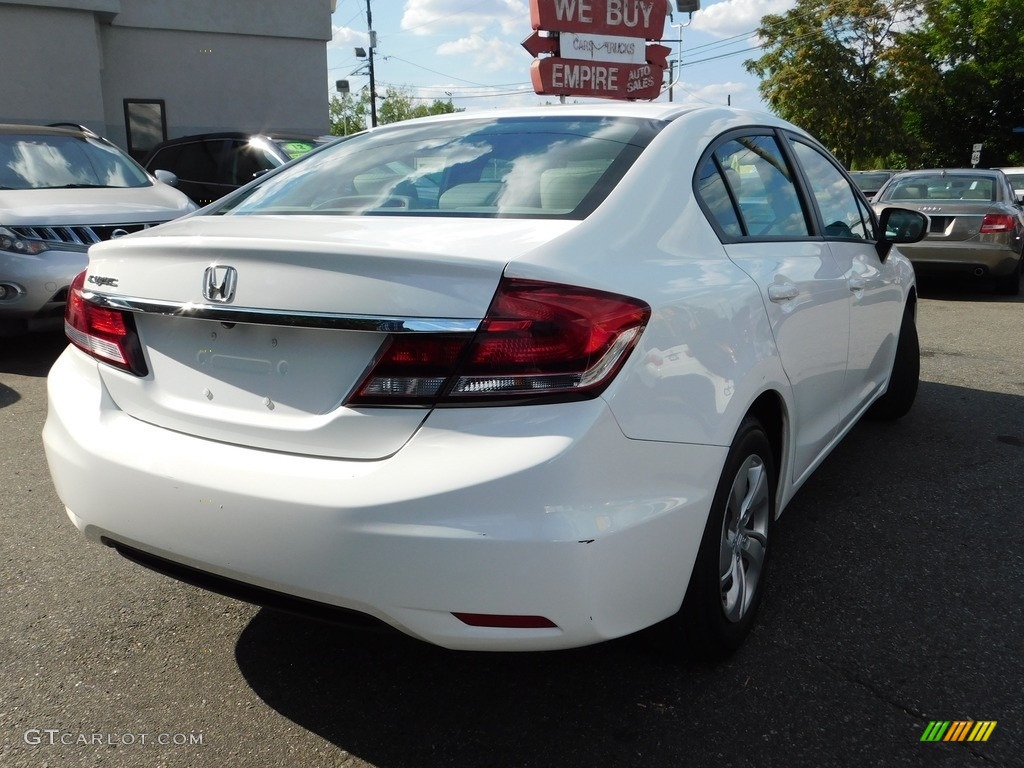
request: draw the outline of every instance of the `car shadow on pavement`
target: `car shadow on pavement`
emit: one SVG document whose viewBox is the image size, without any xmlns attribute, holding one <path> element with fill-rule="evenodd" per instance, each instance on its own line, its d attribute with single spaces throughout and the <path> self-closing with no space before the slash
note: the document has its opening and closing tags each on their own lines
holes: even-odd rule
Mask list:
<svg viewBox="0 0 1024 768">
<path fill-rule="evenodd" d="M 914 410 L 900 422 L 859 424 L 800 491 L 776 528 L 773 570 L 758 626 L 736 657 L 714 667 L 683 661 L 644 634 L 578 650 L 524 654 L 449 652 L 398 635 L 359 632 L 263 609 L 245 627 L 235 647 L 236 662 L 251 688 L 271 709 L 356 758 L 380 768 L 550 766 L 677 766 L 746 765 L 756 754 L 777 765 L 840 765 L 848 747 L 855 749 L 858 764 L 928 765 L 919 740 L 929 718 L 979 717 L 1008 721 L 1024 715 L 1016 682 L 1024 673 L 1024 659 L 1013 651 L 1024 614 L 1015 585 L 1023 576 L 1024 527 L 1006 523 L 1020 507 L 1019 479 L 1024 473 L 1024 396 L 973 390 L 924 381 Z M 995 740 L 972 748 L 993 758 L 1011 747 Z"/>
<path fill-rule="evenodd" d="M 35 333 L 6 337 L 0 336 L 0 374 L 11 374 L 38 377 L 45 377 L 58 357 L 68 345 L 67 339 L 62 331 L 56 332 Z M 3 403 L 3 396 L 0 392 L 0 403 Z"/>
<path fill-rule="evenodd" d="M 1016 296 L 1003 295 L 995 292 L 992 280 L 950 275 L 917 275 L 917 284 L 921 298 L 947 301 L 972 302 L 1024 303 L 1024 294 Z"/>
</svg>

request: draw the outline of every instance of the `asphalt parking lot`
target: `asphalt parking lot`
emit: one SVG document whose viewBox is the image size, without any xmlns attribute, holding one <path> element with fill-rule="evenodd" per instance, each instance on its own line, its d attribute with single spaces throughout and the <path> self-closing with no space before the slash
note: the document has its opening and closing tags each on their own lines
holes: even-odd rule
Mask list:
<svg viewBox="0 0 1024 768">
<path fill-rule="evenodd" d="M 56 334 L 0 341 L 0 766 L 342 766 L 355 768 L 659 766 L 1024 766 L 1024 524 L 1024 300 L 956 286 L 925 284 L 919 314 L 923 380 L 914 410 L 899 423 L 859 425 L 800 492 L 778 525 L 773 569 L 759 625 L 744 648 L 731 661 L 713 668 L 675 660 L 651 638 L 641 636 L 574 651 L 523 655 L 452 653 L 390 635 L 364 634 L 292 618 L 212 595 L 141 569 L 81 537 L 66 518 L 49 480 L 39 434 L 46 414 L 45 373 L 64 345 Z M 988 742 L 921 742 L 931 721 L 996 721 Z"/>
</svg>

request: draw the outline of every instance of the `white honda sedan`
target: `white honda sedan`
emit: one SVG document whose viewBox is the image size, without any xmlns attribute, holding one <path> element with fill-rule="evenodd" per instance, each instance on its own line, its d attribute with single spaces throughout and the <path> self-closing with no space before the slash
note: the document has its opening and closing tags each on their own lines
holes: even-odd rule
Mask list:
<svg viewBox="0 0 1024 768">
<path fill-rule="evenodd" d="M 441 647 L 486 650 L 538 650 L 587 645 L 661 624 L 695 654 L 722 657 L 748 634 L 764 590 L 774 520 L 817 466 L 863 414 L 899 418 L 912 405 L 918 382 L 915 273 L 894 244 L 919 240 L 928 228 L 925 215 L 898 208 L 875 214 L 841 166 L 811 136 L 773 116 L 719 108 L 608 103 L 440 116 L 390 125 L 323 147 L 184 220 L 91 248 L 89 266 L 73 284 L 65 322 L 71 345 L 51 370 L 44 442 L 54 483 L 72 521 L 86 536 L 156 570 L 255 602 L 319 614 L 364 614 Z"/>
</svg>

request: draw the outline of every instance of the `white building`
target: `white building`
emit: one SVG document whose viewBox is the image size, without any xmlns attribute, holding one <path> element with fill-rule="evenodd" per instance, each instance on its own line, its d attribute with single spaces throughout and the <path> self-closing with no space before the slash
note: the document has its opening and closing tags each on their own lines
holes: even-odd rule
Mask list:
<svg viewBox="0 0 1024 768">
<path fill-rule="evenodd" d="M 268 131 L 320 134 L 329 132 L 328 94 L 325 88 L 326 44 L 332 36 L 331 17 L 335 0 L 0 0 L 0 122 L 31 123 L 69 122 L 85 125 L 139 156 L 165 138 L 215 130 Z"/>
</svg>

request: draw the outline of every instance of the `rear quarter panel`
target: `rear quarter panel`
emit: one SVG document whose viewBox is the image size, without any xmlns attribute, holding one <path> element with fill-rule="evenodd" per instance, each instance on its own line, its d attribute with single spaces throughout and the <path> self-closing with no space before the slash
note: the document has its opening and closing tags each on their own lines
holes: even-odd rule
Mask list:
<svg viewBox="0 0 1024 768">
<path fill-rule="evenodd" d="M 692 195 L 693 170 L 705 145 L 716 135 L 744 123 L 713 115 L 696 120 L 684 115 L 665 128 L 602 205 L 575 229 L 509 264 L 507 276 L 562 281 L 633 296 L 650 303 L 652 318 L 623 370 L 604 394 L 624 434 L 633 439 L 728 446 L 751 402 L 763 391 L 776 390 L 787 401 L 790 397 L 757 285 L 727 258 L 722 245 Z M 759 115 L 751 118 L 772 125 L 772 118 Z"/>
</svg>

